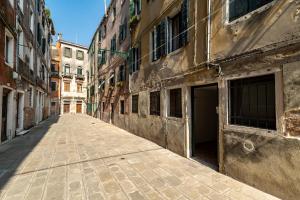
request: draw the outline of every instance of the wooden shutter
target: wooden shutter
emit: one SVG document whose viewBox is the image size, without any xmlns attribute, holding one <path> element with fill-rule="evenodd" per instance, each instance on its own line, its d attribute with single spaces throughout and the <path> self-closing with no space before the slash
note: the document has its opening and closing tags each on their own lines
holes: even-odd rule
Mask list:
<svg viewBox="0 0 300 200">
<path fill-rule="evenodd" d="M 183 46 L 187 44 L 188 40 L 188 31 L 187 33 L 188 25 L 188 0 L 183 0 L 183 3 L 181 8 L 180 19 L 180 35 L 179 40 L 180 46 Z"/>
<path fill-rule="evenodd" d="M 164 19 L 160 24 L 160 34 L 159 32 L 160 36 L 160 54 L 161 56 L 165 56 L 166 54 L 166 22 Z"/>
<path fill-rule="evenodd" d="M 161 56 L 161 47 L 160 47 L 161 45 L 160 40 L 161 42 L 160 35 L 160 23 L 156 28 L 156 59 L 159 59 Z"/>
</svg>

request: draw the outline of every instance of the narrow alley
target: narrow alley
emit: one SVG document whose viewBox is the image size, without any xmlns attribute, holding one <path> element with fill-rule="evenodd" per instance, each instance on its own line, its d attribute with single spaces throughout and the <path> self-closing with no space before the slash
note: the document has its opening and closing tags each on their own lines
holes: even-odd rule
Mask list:
<svg viewBox="0 0 300 200">
<path fill-rule="evenodd" d="M 46 200 L 53 199 L 123 199 L 181 199 L 223 199 L 264 200 L 276 198 L 219 173 L 208 167 L 182 157 L 151 142 L 93 118 L 85 115 L 74 115 L 70 114 L 55 118 L 51 118 L 31 130 L 27 135 L 18 138 L 0 146 L 0 200 L 17 200 L 26 199 L 31 200 L 42 199 Z"/>
</svg>

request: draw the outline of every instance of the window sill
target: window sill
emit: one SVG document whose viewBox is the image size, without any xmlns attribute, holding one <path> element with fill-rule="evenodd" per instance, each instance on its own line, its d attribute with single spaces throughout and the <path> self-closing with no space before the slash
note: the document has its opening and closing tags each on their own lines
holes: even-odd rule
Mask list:
<svg viewBox="0 0 300 200">
<path fill-rule="evenodd" d="M 271 130 L 258 128 L 245 126 L 237 125 L 225 125 L 224 127 L 224 131 L 228 131 L 239 132 L 243 133 L 259 135 L 266 136 L 274 136 L 278 135 L 278 132 L 275 130 Z"/>
<path fill-rule="evenodd" d="M 245 21 L 249 19 L 253 16 L 257 14 L 261 13 L 265 11 L 274 5 L 277 1 L 278 0 L 275 0 L 271 2 L 251 12 L 232 21 L 229 21 L 229 18 L 227 17 L 225 24 L 226 25 L 228 26 L 235 25 L 241 22 Z"/>
<path fill-rule="evenodd" d="M 13 63 L 9 63 L 5 62 L 6 65 L 12 68 L 13 68 Z"/>
<path fill-rule="evenodd" d="M 175 121 L 180 122 L 184 119 L 181 117 L 181 118 L 169 116 L 168 117 L 167 115 L 166 120 L 171 121 Z"/>
<path fill-rule="evenodd" d="M 185 45 L 167 54 L 167 57 L 171 57 L 181 53 L 183 52 Z"/>
</svg>

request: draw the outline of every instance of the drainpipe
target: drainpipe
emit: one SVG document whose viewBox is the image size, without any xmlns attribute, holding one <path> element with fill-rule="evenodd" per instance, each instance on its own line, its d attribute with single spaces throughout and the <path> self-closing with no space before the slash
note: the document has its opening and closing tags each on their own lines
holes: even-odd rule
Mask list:
<svg viewBox="0 0 300 200">
<path fill-rule="evenodd" d="M 208 19 L 207 34 L 207 63 L 211 62 L 210 61 L 210 55 L 211 47 L 210 43 L 211 31 L 211 0 L 208 0 Z"/>
</svg>

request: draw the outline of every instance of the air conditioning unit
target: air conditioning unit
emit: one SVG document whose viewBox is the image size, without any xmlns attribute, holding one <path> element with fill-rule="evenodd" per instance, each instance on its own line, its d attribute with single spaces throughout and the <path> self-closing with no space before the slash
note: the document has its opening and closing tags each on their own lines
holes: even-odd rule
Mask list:
<svg viewBox="0 0 300 200">
<path fill-rule="evenodd" d="M 21 76 L 16 72 L 14 70 L 13 75 L 13 79 L 16 80 L 21 80 Z"/>
</svg>

